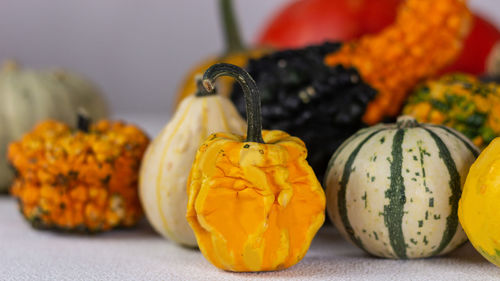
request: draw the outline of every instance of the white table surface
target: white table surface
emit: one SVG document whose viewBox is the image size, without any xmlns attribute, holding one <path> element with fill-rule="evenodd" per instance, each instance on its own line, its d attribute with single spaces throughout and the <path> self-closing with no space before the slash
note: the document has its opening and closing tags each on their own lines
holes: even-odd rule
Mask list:
<svg viewBox="0 0 500 281">
<path fill-rule="evenodd" d="M 444 257 L 416 260 L 390 260 L 371 257 L 341 238 L 332 226 L 323 227 L 314 240 L 308 253 L 300 263 L 289 269 L 277 272 L 259 273 L 232 273 L 221 271 L 213 266 L 196 250 L 181 248 L 157 235 L 145 220 L 134 229 L 112 231 L 107 233 L 91 236 L 57 233 L 32 229 L 19 213 L 16 201 L 4 195 L 0 200 L 0 280 L 400 280 L 500 280 L 500 269 L 491 264 L 480 256 L 469 243 Z M 159 131 L 166 121 L 166 117 L 154 118 L 142 115 L 128 115 L 126 119 L 143 126 L 152 137 Z"/>
<path fill-rule="evenodd" d="M 332 226 L 324 227 L 315 238 L 308 253 L 300 263 L 289 269 L 277 272 L 259 273 L 230 273 L 217 269 L 204 259 L 201 253 L 196 250 L 181 248 L 157 235 L 145 221 L 133 229 L 112 231 L 107 233 L 91 236 L 57 233 L 32 229 L 24 220 L 18 210 L 16 200 L 4 196 L 0 201 L 0 280 L 402 280 L 500 280 L 500 269 L 484 260 L 469 243 L 445 257 L 417 260 L 390 260 L 371 257 L 342 239 Z"/>
</svg>

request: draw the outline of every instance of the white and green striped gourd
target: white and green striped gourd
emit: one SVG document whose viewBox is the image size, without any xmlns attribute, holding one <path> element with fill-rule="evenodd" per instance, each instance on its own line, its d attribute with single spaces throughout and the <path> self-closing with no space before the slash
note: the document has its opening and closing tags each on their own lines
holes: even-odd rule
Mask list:
<svg viewBox="0 0 500 281">
<path fill-rule="evenodd" d="M 382 124 L 361 130 L 343 143 L 331 158 L 326 174 L 327 210 L 331 220 L 344 237 L 365 251 L 375 256 L 398 259 L 422 258 L 448 253 L 466 241 L 466 236 L 458 221 L 457 212 L 460 196 L 469 168 L 480 152 L 466 137 L 454 130 L 444 126 L 421 124 L 411 117 L 403 116 L 398 119 L 396 124 Z"/>
<path fill-rule="evenodd" d="M 98 89 L 89 81 L 74 73 L 63 70 L 36 70 L 23 68 L 12 61 L 6 61 L 0 71 L 0 193 L 6 192 L 10 186 L 13 175 L 7 161 L 7 147 L 10 142 L 19 138 L 39 122 L 46 119 L 53 119 L 65 122 L 74 127 L 77 123 L 77 109 L 84 109 L 94 121 L 108 117 L 107 103 Z"/>
</svg>

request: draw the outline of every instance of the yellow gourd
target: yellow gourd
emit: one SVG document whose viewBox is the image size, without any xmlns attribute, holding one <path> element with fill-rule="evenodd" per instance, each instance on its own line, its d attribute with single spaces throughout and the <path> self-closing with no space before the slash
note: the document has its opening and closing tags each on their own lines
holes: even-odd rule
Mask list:
<svg viewBox="0 0 500 281">
<path fill-rule="evenodd" d="M 498 266 L 500 266 L 500 182 L 500 138 L 496 138 L 489 144 L 470 168 L 459 204 L 458 216 L 461 224 L 473 246 L 488 260 Z"/>
<path fill-rule="evenodd" d="M 314 236 L 324 221 L 325 195 L 313 171 L 306 161 L 307 149 L 301 140 L 281 131 L 262 131 L 260 111 L 260 98 L 255 81 L 241 68 L 227 64 L 217 64 L 208 69 L 203 80 L 205 88 L 210 92 L 217 77 L 225 75 L 233 77 L 239 82 L 244 91 L 247 103 L 248 132 L 246 137 L 227 133 L 212 134 L 199 148 L 188 181 L 188 204 L 186 217 L 196 236 L 200 250 L 208 260 L 221 269 L 232 271 L 267 271 L 283 269 L 294 265 L 304 257 Z"/>
<path fill-rule="evenodd" d="M 182 245 L 193 247 L 197 245 L 194 235 L 187 222 L 185 217 L 187 201 L 186 186 L 187 179 L 198 148 L 201 144 L 211 133 L 223 131 L 240 134 L 244 132 L 246 124 L 237 111 L 233 104 L 225 97 L 207 94 L 201 89 L 196 95 L 191 95 L 183 100 L 172 119 L 150 145 L 142 162 L 140 177 L 140 196 L 144 210 L 151 224 L 161 235 Z"/>
</svg>

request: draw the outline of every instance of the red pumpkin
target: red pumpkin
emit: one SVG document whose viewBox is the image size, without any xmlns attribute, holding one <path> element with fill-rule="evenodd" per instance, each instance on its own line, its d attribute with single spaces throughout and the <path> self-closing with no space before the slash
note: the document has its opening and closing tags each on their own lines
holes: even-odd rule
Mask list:
<svg viewBox="0 0 500 281">
<path fill-rule="evenodd" d="M 339 40 L 344 41 L 357 38 L 366 33 L 375 33 L 380 31 L 395 20 L 396 9 L 401 0 L 297 0 L 292 1 L 279 11 L 275 15 L 264 29 L 258 41 L 259 45 L 268 45 L 277 48 L 297 48 L 312 44 L 321 43 L 326 40 L 338 41 Z"/>
</svg>

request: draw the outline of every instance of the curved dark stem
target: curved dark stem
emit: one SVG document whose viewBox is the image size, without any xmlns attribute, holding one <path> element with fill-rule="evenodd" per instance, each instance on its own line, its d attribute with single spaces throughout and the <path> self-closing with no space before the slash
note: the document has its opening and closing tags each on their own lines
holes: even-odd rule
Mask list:
<svg viewBox="0 0 500 281">
<path fill-rule="evenodd" d="M 235 79 L 240 85 L 244 93 L 246 108 L 247 124 L 248 122 L 246 142 L 253 142 L 264 143 L 262 136 L 262 130 L 261 107 L 260 94 L 256 83 L 254 80 L 246 71 L 239 67 L 231 64 L 224 63 L 220 63 L 212 66 L 205 71 L 203 78 L 203 87 L 209 92 L 215 92 L 215 80 L 221 76 L 229 76 Z"/>
<path fill-rule="evenodd" d="M 237 52 L 244 51 L 245 49 L 244 45 L 241 39 L 238 24 L 235 17 L 232 2 L 231 0 L 219 0 L 219 6 L 221 15 L 222 25 L 224 32 L 225 41 L 226 47 L 226 54 Z"/>
<path fill-rule="evenodd" d="M 204 97 L 216 95 L 216 91 L 215 90 L 211 92 L 207 91 L 203 85 L 202 78 L 202 76 L 201 75 L 194 78 L 196 79 L 197 91 L 195 94 L 196 97 Z"/>
<path fill-rule="evenodd" d="M 87 133 L 89 132 L 90 124 L 91 124 L 91 120 L 88 114 L 85 110 L 79 109 L 77 115 L 77 129 L 80 131 Z"/>
</svg>

